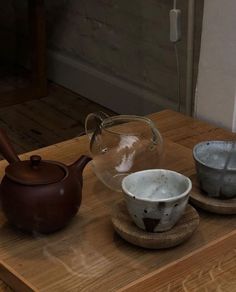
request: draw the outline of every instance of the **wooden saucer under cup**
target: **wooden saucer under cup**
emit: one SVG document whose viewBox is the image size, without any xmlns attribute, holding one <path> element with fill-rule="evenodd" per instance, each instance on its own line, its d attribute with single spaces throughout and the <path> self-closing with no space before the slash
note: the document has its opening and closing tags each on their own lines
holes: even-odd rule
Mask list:
<svg viewBox="0 0 236 292">
<path fill-rule="evenodd" d="M 111 218 L 113 226 L 116 231 L 122 238 L 131 243 L 138 246 L 150 249 L 160 249 L 173 247 L 178 245 L 190 238 L 193 233 L 199 225 L 199 216 L 197 212 L 193 207 L 188 204 L 184 213 L 182 217 L 172 229 L 167 231 L 154 233 L 144 231 L 135 225 L 130 216 L 128 212 L 124 201 L 120 201 L 114 205 L 111 215 L 113 217 Z"/>
<path fill-rule="evenodd" d="M 219 214 L 231 215 L 236 214 L 236 198 L 230 199 L 219 199 L 211 197 L 210 197 L 201 190 L 196 175 L 195 175 L 191 177 L 192 185 L 192 189 L 190 195 L 190 203 L 197 207 L 198 207 L 206 211 L 214 213 Z"/>
</svg>

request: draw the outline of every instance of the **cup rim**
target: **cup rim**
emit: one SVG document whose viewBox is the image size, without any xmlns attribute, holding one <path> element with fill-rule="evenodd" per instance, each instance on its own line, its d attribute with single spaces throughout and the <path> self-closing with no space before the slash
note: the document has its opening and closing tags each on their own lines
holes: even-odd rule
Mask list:
<svg viewBox="0 0 236 292">
<path fill-rule="evenodd" d="M 186 176 L 178 172 L 172 170 L 166 169 L 148 169 L 150 170 L 145 170 L 139 171 L 132 173 L 125 177 L 122 181 L 122 189 L 125 194 L 132 198 L 135 197 L 138 201 L 151 202 L 169 202 L 177 200 L 175 199 L 180 199 L 188 195 L 190 192 L 192 188 L 192 183 L 190 179 Z M 186 190 L 182 193 L 180 195 L 169 198 L 162 198 L 155 200 L 153 200 L 142 198 L 137 197 L 136 195 L 132 193 L 126 188 L 125 183 L 127 179 L 131 176 L 139 173 L 162 172 L 164 172 L 163 171 L 175 174 L 182 177 L 186 179 L 188 183 L 188 186 Z"/>
<path fill-rule="evenodd" d="M 235 142 L 231 140 L 207 140 L 198 143 L 194 146 L 192 151 L 194 160 L 199 163 L 199 164 L 204 166 L 210 169 L 218 171 L 222 171 L 224 169 L 215 166 L 211 166 L 200 159 L 197 153 L 198 148 L 209 143 L 212 144 L 231 144 Z M 236 167 L 232 168 L 228 168 L 227 171 L 228 172 L 235 172 L 236 168 Z"/>
</svg>

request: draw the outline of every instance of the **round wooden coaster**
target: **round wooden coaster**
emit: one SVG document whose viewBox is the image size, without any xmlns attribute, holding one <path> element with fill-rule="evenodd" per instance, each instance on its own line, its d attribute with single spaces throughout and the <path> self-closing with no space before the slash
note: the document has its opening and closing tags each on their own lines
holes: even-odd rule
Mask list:
<svg viewBox="0 0 236 292">
<path fill-rule="evenodd" d="M 193 189 L 190 195 L 190 202 L 195 206 L 210 212 L 220 214 L 230 214 L 228 215 L 236 214 L 236 199 L 230 199 L 224 200 L 213 198 L 207 196 L 203 193 L 200 190 L 196 191 Z"/>
<path fill-rule="evenodd" d="M 152 233 L 146 232 L 135 225 L 129 215 L 124 201 L 121 201 L 114 206 L 112 212 L 112 223 L 116 231 L 122 238 L 131 243 L 138 246 L 151 249 L 160 249 L 172 247 L 178 245 L 188 239 L 193 233 L 199 224 L 199 216 L 196 210 L 192 206 L 188 205 L 184 214 L 174 227 L 168 231 L 156 233 Z"/>
</svg>

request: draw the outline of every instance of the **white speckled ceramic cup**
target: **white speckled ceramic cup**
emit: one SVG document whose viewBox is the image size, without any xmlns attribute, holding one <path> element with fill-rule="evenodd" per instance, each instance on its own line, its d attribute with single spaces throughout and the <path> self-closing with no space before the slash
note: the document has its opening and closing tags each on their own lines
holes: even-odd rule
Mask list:
<svg viewBox="0 0 236 292">
<path fill-rule="evenodd" d="M 158 169 L 154 169 L 150 170 L 146 170 L 133 173 L 124 178 L 122 182 L 122 187 L 128 211 L 136 225 L 147 232 L 160 232 L 169 230 L 174 226 L 183 214 L 188 201 L 189 193 L 192 187 L 191 180 L 182 174 L 170 170 Z"/>
</svg>

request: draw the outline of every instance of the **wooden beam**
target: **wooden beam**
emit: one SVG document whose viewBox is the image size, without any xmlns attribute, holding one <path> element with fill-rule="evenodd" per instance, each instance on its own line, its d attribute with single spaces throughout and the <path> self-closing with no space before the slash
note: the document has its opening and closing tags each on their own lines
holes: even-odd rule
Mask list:
<svg viewBox="0 0 236 292">
<path fill-rule="evenodd" d="M 46 20 L 44 0 L 28 0 L 29 21 L 30 31 L 31 44 L 32 56 L 32 78 L 33 86 L 37 88 L 38 96 L 35 97 L 43 97 L 47 95 L 47 85 L 46 62 Z"/>
</svg>

